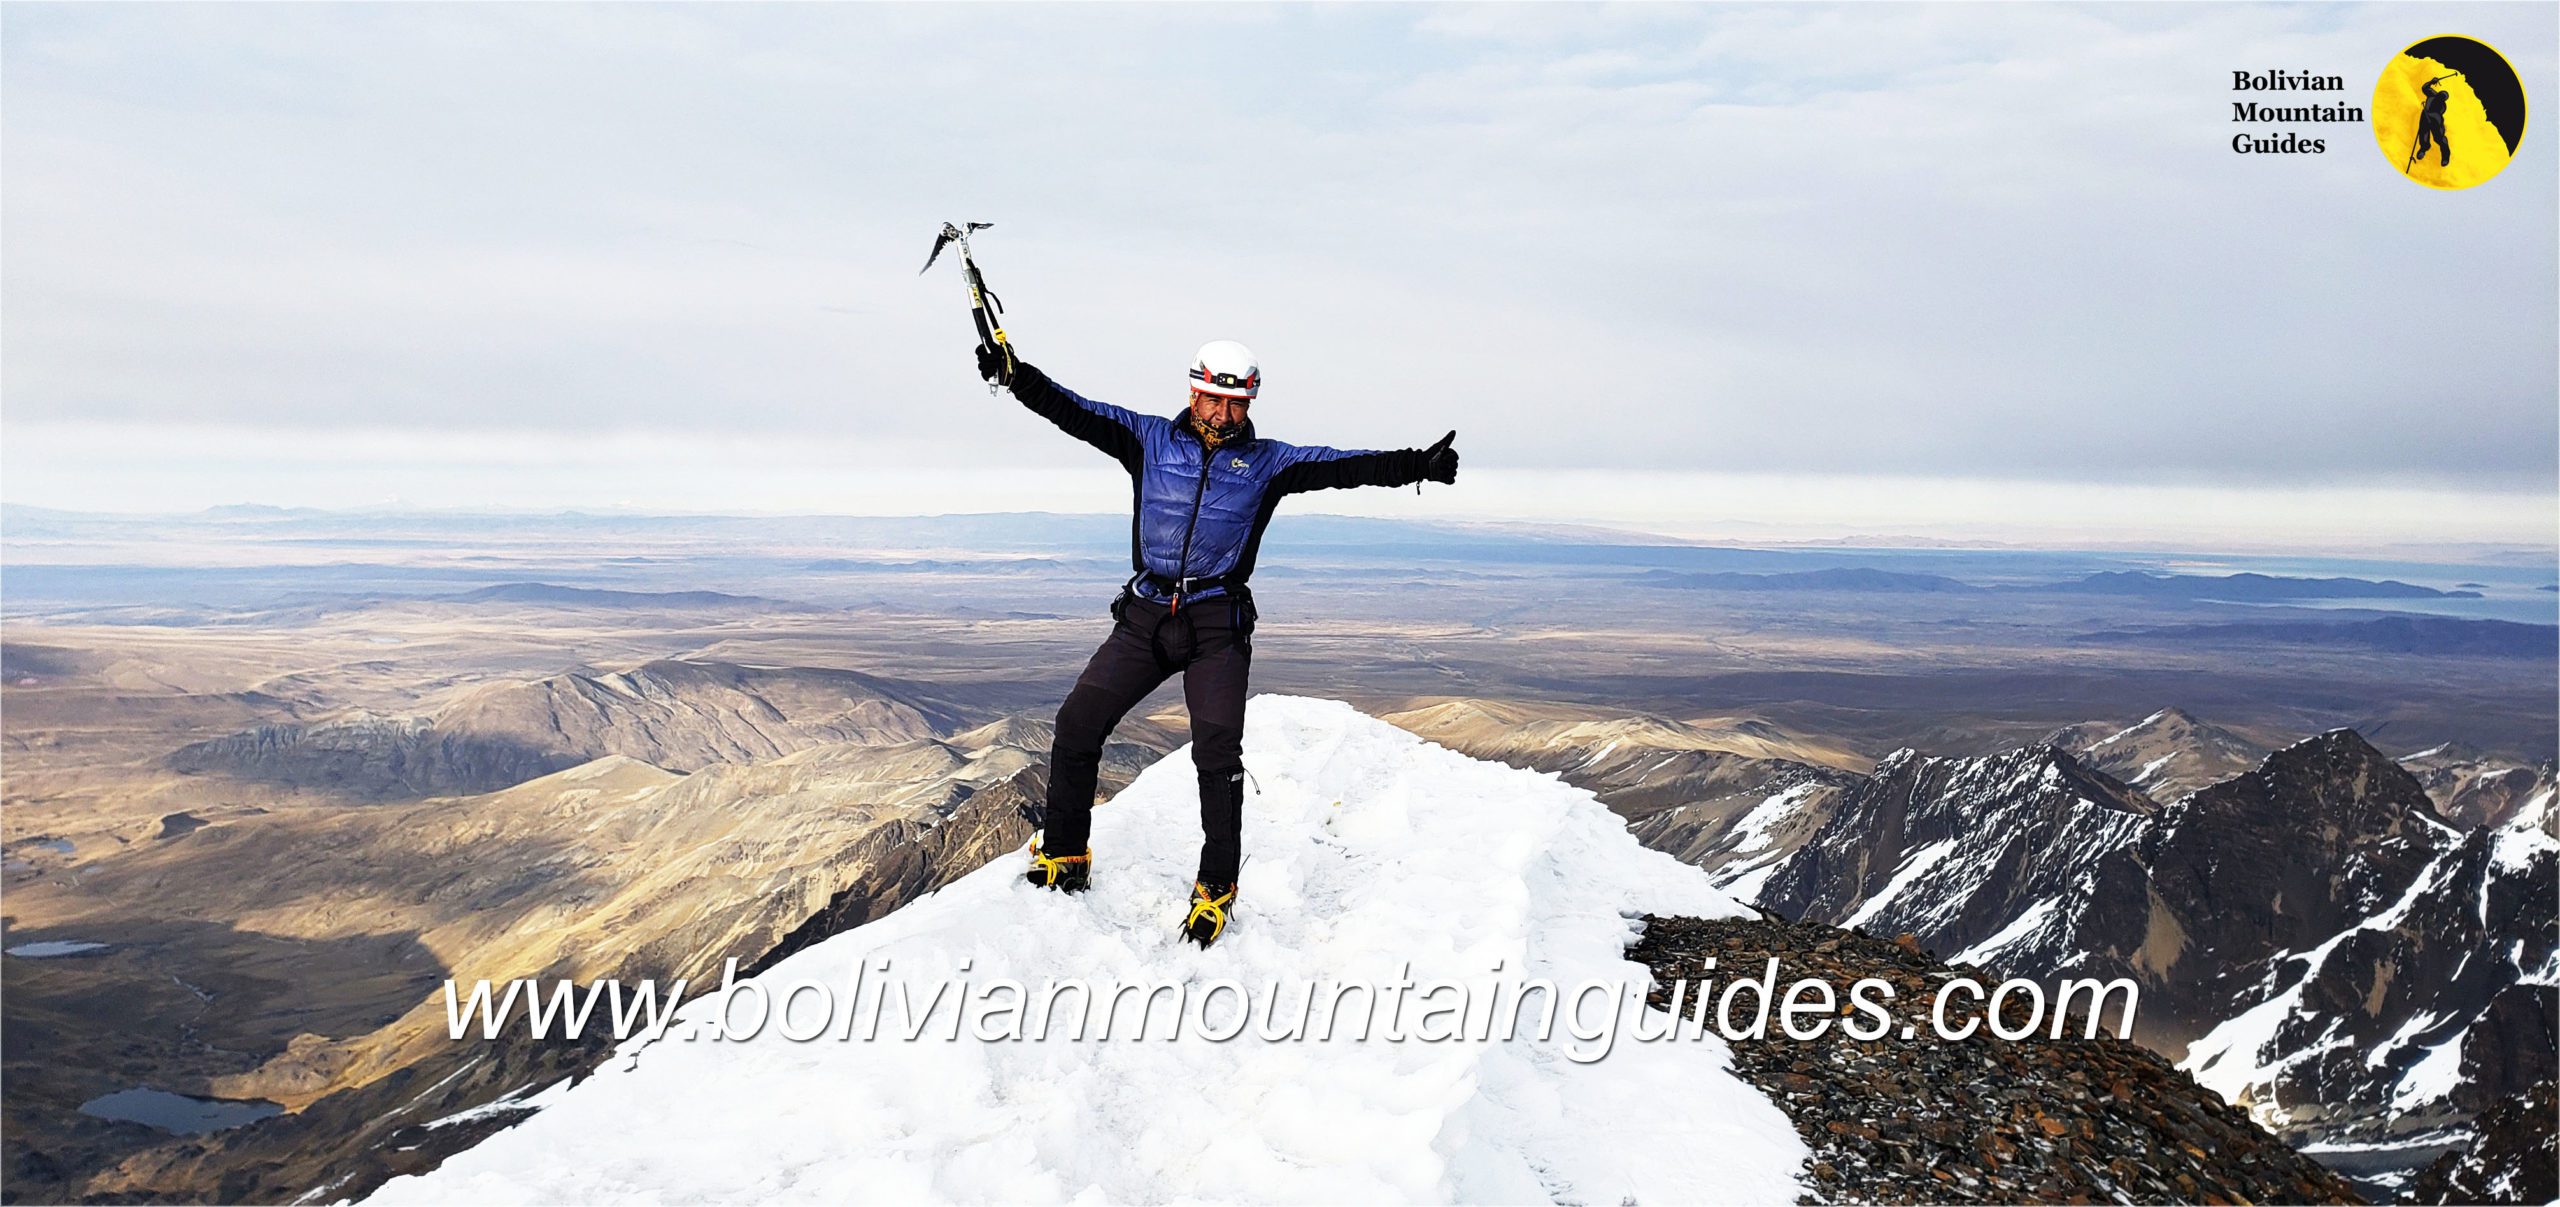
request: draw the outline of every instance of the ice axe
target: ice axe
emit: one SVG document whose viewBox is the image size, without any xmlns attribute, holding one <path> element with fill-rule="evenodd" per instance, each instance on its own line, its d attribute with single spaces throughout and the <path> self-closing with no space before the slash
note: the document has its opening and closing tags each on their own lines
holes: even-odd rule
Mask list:
<svg viewBox="0 0 2560 1207">
<path fill-rule="evenodd" d="M 970 222 L 964 227 L 945 222 L 919 275 L 930 269 L 946 246 L 956 242 L 959 246 L 965 279 L 969 292 L 973 320 L 983 345 L 1000 348 L 1004 359 L 1004 374 L 1008 379 L 1017 364 L 1000 321 L 1002 309 L 1000 300 L 988 290 L 971 254 L 969 238 L 974 232 L 992 227 L 992 222 Z M 999 382 L 988 382 L 991 395 L 999 389 Z"/>
</svg>

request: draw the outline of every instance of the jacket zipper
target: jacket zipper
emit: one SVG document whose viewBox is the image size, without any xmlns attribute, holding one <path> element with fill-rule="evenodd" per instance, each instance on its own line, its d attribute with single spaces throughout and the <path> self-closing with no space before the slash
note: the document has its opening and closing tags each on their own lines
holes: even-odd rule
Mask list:
<svg viewBox="0 0 2560 1207">
<path fill-rule="evenodd" d="M 1201 439 L 1202 450 L 1199 475 L 1195 488 L 1195 496 L 1178 562 L 1175 589 L 1169 612 L 1177 612 L 1187 578 L 1188 552 L 1192 545 L 1210 471 L 1211 450 L 1205 439 Z"/>
</svg>

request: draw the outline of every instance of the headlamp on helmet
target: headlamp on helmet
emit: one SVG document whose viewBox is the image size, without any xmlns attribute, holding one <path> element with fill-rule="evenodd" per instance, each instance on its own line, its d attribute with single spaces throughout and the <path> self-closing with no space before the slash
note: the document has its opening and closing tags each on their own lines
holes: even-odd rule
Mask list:
<svg viewBox="0 0 2560 1207">
<path fill-rule="evenodd" d="M 1236 399 L 1251 400 L 1257 397 L 1261 381 L 1258 363 L 1248 348 L 1235 341 L 1218 339 L 1200 347 L 1190 371 L 1191 388 L 1199 392 Z"/>
</svg>

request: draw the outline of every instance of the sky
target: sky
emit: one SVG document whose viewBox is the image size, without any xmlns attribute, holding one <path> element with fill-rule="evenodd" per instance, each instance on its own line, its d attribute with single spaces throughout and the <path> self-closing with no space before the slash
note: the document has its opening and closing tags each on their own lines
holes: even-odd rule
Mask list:
<svg viewBox="0 0 2560 1207">
<path fill-rule="evenodd" d="M 976 246 L 1025 358 L 1086 395 L 1169 414 L 1198 343 L 1234 337 L 1262 358 L 1261 431 L 1296 443 L 1402 448 L 1457 430 L 1466 468 L 1454 489 L 1325 494 L 1303 508 L 1360 514 L 1613 523 L 1675 534 L 2320 546 L 2445 541 L 2560 542 L 2560 183 L 2548 130 L 2529 125 L 2515 164 L 2479 189 L 2441 193 L 2402 181 L 2361 122 L 2301 128 L 2322 155 L 2234 155 L 2233 99 L 2362 105 L 2399 47 L 2451 29 L 2486 39 L 2518 65 L 2531 101 L 2559 95 L 2560 8 L 2501 6 L 58 5 L 0 7 L 0 496 L 10 503 L 128 512 L 222 505 L 902 514 L 1126 508 L 1121 473 L 975 380 L 963 285 L 948 263 L 917 273 L 943 220 L 994 220 Z M 2233 93 L 2239 69 L 2344 75 L 2345 94 Z"/>
</svg>

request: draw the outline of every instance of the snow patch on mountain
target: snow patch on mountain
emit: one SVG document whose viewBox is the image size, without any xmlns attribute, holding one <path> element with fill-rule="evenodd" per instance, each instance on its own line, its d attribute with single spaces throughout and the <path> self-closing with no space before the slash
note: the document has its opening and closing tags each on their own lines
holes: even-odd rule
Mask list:
<svg viewBox="0 0 2560 1207">
<path fill-rule="evenodd" d="M 1957 847 L 1957 840 L 1948 839 L 1933 843 L 1910 854 L 1883 888 L 1866 902 L 1842 924 L 1844 928 L 1857 928 L 1885 911 L 1905 889 L 1925 877 Z"/>
<path fill-rule="evenodd" d="M 1787 820 L 1811 798 L 1819 793 L 1824 786 L 1818 782 L 1806 782 L 1789 788 L 1765 799 L 1734 826 L 1733 852 L 1745 855 L 1771 846 L 1773 829 Z"/>
<path fill-rule="evenodd" d="M 716 1002 L 691 1005 L 659 1044 L 628 1043 L 593 1078 L 527 1100 L 539 1113 L 425 1175 L 386 1183 L 376 1201 L 1380 1201 L 1796 1201 L 1806 1150 L 1786 1116 L 1736 1075 L 1720 1038 L 1639 1043 L 1631 1036 L 1669 1021 L 1641 1005 L 1650 974 L 1624 955 L 1644 913 L 1730 918 L 1748 913 L 1692 868 L 1640 846 L 1597 799 L 1550 777 L 1462 757 L 1333 702 L 1263 695 L 1250 704 L 1244 749 L 1259 790 L 1247 802 L 1239 912 L 1226 938 L 1204 953 L 1175 938 L 1199 838 L 1193 772 L 1184 750 L 1162 760 L 1096 814 L 1094 888 L 1073 898 L 1031 889 L 1006 857 L 897 912 L 789 957 L 758 979 L 777 997 L 802 982 L 843 986 L 854 969 L 886 959 L 921 1001 L 939 981 L 1182 983 L 1194 995 L 1222 980 L 1290 1002 L 1293 984 L 1360 979 L 1485 983 L 1497 978 L 1615 986 L 1623 1003 L 1615 1051 L 1591 1063 L 1565 1029 L 1506 1041 L 1258 1040 L 1093 1038 L 929 1039 L 790 1042 L 773 1026 L 749 1041 L 682 1041 Z"/>
<path fill-rule="evenodd" d="M 2044 898 L 2037 901 L 2000 931 L 1949 959 L 1949 964 L 1982 965 L 2013 944 L 2039 933 L 2053 918 L 2056 911 L 2056 901 L 2052 898 Z"/>
<path fill-rule="evenodd" d="M 2460 1087 L 2463 1040 L 2466 1031 L 2428 1049 L 2428 1053 L 2405 1073 L 2395 1089 L 2393 1103 L 2395 1109 L 2406 1110 L 2445 1098 Z"/>
<path fill-rule="evenodd" d="M 2539 827 L 2549 806 L 2549 797 L 2547 793 L 2494 833 L 2491 842 L 2491 858 L 2500 870 L 2512 873 L 2528 871 L 2537 858 L 2546 858 L 2560 850 L 2560 842 Z"/>
<path fill-rule="evenodd" d="M 2297 1016 L 2312 1018 L 2318 1012 L 2306 1002 L 2307 992 L 2337 948 L 2362 931 L 2388 931 L 2400 925 L 2425 894 L 2438 888 L 2452 865 L 2447 855 L 2440 854 L 2411 882 L 2392 906 L 2335 934 L 2306 954 L 2280 954 L 2269 961 L 2271 973 L 2297 960 L 2303 968 L 2281 991 L 2239 1014 L 2195 1041 L 2178 1067 L 2194 1076 L 2199 1083 L 2234 1102 L 2249 1101 L 2254 1116 L 2271 1128 L 2287 1121 L 2289 1108 L 2279 1100 L 2277 1081 L 2287 1070 L 2349 1040 L 2337 1035 L 2335 1026 L 2323 1032 L 2319 1042 L 2287 1048 L 2277 1042 L 2282 1028 Z M 2405 1076 L 2395 1105 L 2403 1109 L 2419 1100 L 2411 1088 L 2417 1069 Z M 2434 1089 L 2439 1078 L 2434 1071 L 2415 1083 L 2433 1097 L 2440 1097 L 2453 1083 Z M 2459 1034 L 2451 1041 L 2453 1073 L 2459 1075 Z M 2435 1063 L 2441 1048 L 2421 1064 Z"/>
</svg>

